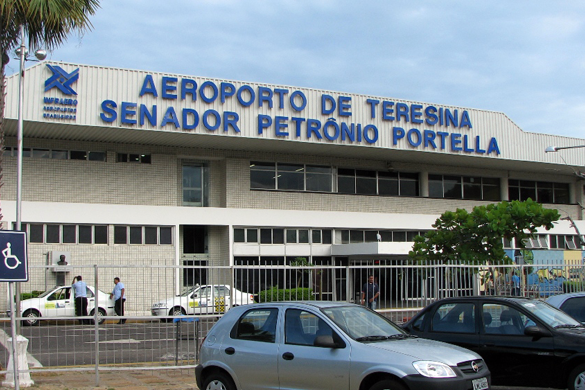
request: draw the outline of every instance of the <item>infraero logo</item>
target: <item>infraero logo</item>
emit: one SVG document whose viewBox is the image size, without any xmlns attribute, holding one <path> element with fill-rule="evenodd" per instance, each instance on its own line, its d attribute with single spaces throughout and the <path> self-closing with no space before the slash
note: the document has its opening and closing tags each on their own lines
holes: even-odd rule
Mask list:
<svg viewBox="0 0 585 390">
<path fill-rule="evenodd" d="M 58 66 L 54 66 L 47 64 L 47 67 L 53 72 L 52 76 L 48 78 L 45 82 L 45 93 L 53 88 L 57 88 L 66 95 L 77 95 L 76 91 L 70 86 L 77 81 L 79 77 L 79 68 L 70 73 L 66 72 L 62 68 Z"/>
</svg>

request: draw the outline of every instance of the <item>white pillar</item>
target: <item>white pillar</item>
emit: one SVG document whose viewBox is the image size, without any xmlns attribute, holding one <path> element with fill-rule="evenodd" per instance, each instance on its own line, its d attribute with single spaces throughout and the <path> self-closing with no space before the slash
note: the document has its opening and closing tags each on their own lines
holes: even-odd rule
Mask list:
<svg viewBox="0 0 585 390">
<path fill-rule="evenodd" d="M 19 373 L 18 380 L 20 387 L 31 387 L 34 383 L 30 376 L 30 372 L 20 372 L 23 371 L 28 371 L 29 369 L 27 358 L 28 339 L 18 334 L 16 346 L 17 364 L 17 368 Z M 14 388 L 15 384 L 13 357 L 11 352 L 9 358 L 5 380 L 2 382 L 2 386 Z M 8 346 L 8 350 L 12 352 L 12 337 L 7 339 Z"/>
</svg>

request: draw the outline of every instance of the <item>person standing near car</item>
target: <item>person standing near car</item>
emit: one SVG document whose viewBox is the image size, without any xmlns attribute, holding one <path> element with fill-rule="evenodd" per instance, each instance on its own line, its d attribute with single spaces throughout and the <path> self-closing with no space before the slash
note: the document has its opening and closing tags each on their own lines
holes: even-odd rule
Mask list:
<svg viewBox="0 0 585 390">
<path fill-rule="evenodd" d="M 373 310 L 376 310 L 377 300 L 380 294 L 379 288 L 378 284 L 374 282 L 374 275 L 369 275 L 368 282 L 363 285 L 361 295 L 361 302 L 362 304 L 366 303 L 367 307 Z"/>
<path fill-rule="evenodd" d="M 88 304 L 87 295 L 87 287 L 86 283 L 82 280 L 82 276 L 80 275 L 73 278 L 72 287 L 74 293 L 75 299 L 75 313 L 77 317 L 83 316 L 87 316 L 87 308 Z M 87 319 L 79 319 L 79 324 L 90 324 L 90 321 Z"/>
<path fill-rule="evenodd" d="M 515 296 L 520 296 L 520 279 L 514 270 L 512 277 L 512 295 Z"/>
<path fill-rule="evenodd" d="M 125 295 L 125 285 L 121 282 L 119 276 L 114 278 L 115 287 L 110 295 L 110 299 L 114 298 L 115 302 L 114 306 L 117 316 L 124 317 L 124 306 L 126 298 Z M 126 321 L 123 317 L 117 324 L 124 324 Z"/>
</svg>

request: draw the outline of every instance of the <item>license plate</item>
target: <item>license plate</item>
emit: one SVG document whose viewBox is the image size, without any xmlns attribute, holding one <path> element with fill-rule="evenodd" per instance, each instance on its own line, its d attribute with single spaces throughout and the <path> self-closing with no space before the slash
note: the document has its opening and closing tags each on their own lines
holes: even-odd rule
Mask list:
<svg viewBox="0 0 585 390">
<path fill-rule="evenodd" d="M 483 377 L 485 378 L 483 378 L 472 380 L 473 388 L 475 390 L 484 390 L 489 389 L 487 378 Z"/>
</svg>

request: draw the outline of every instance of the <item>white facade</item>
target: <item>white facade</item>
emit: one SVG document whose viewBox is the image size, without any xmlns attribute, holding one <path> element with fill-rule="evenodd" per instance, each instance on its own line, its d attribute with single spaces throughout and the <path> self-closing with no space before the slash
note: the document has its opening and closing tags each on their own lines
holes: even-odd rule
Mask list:
<svg viewBox="0 0 585 390">
<path fill-rule="evenodd" d="M 329 258 L 332 263 L 354 259 L 404 258 L 413 243 L 407 239 L 370 241 L 372 231 L 397 235 L 426 231 L 443 211 L 506 200 L 522 180 L 535 185 L 540 196 L 551 194 L 564 201 L 543 204 L 575 219 L 577 227 L 583 233 L 583 182 L 574 174 L 583 164 L 582 149 L 571 149 L 556 153 L 544 153 L 547 146 L 575 146 L 585 144 L 585 140 L 524 132 L 503 113 L 443 105 L 320 90 L 43 61 L 27 70 L 24 94 L 24 139 L 22 223 L 42 230 L 42 238 L 29 244 L 29 264 L 45 265 L 49 251 L 71 252 L 71 263 L 78 265 L 125 263 L 182 265 L 189 261 L 202 261 L 209 265 L 230 265 L 248 259 L 310 257 Z M 8 78 L 5 116 L 6 152 L 3 163 L 2 212 L 6 227 L 15 222 L 16 176 L 16 142 L 18 107 L 18 74 Z M 275 178 L 275 188 L 261 188 L 253 183 L 257 161 L 275 165 L 275 173 L 286 166 L 329 168 L 326 190 L 280 189 Z M 438 178 L 446 181 L 459 176 L 461 183 L 496 182 L 497 199 L 436 196 Z M 404 196 L 379 195 L 386 172 L 415 178 L 416 194 Z M 377 192 L 348 192 L 341 177 L 353 171 L 359 188 L 360 174 Z M 92 235 L 106 234 L 100 243 L 82 244 L 80 226 L 101 226 Z M 288 244 L 287 230 L 296 230 L 295 237 L 321 230 L 320 242 L 301 239 Z M 576 232 L 568 221 L 560 221 L 553 234 L 572 235 Z M 184 175 L 192 167 L 203 180 L 191 189 Z M 261 235 L 268 230 L 285 237 L 263 245 Z M 147 228 L 155 229 L 159 242 L 146 244 Z M 239 238 L 249 230 L 258 229 L 257 242 Z M 116 243 L 122 230 L 115 227 L 127 227 L 127 243 Z M 185 194 L 189 191 L 203 199 L 187 203 Z M 353 234 L 365 237 L 361 243 L 343 237 Z"/>
</svg>

